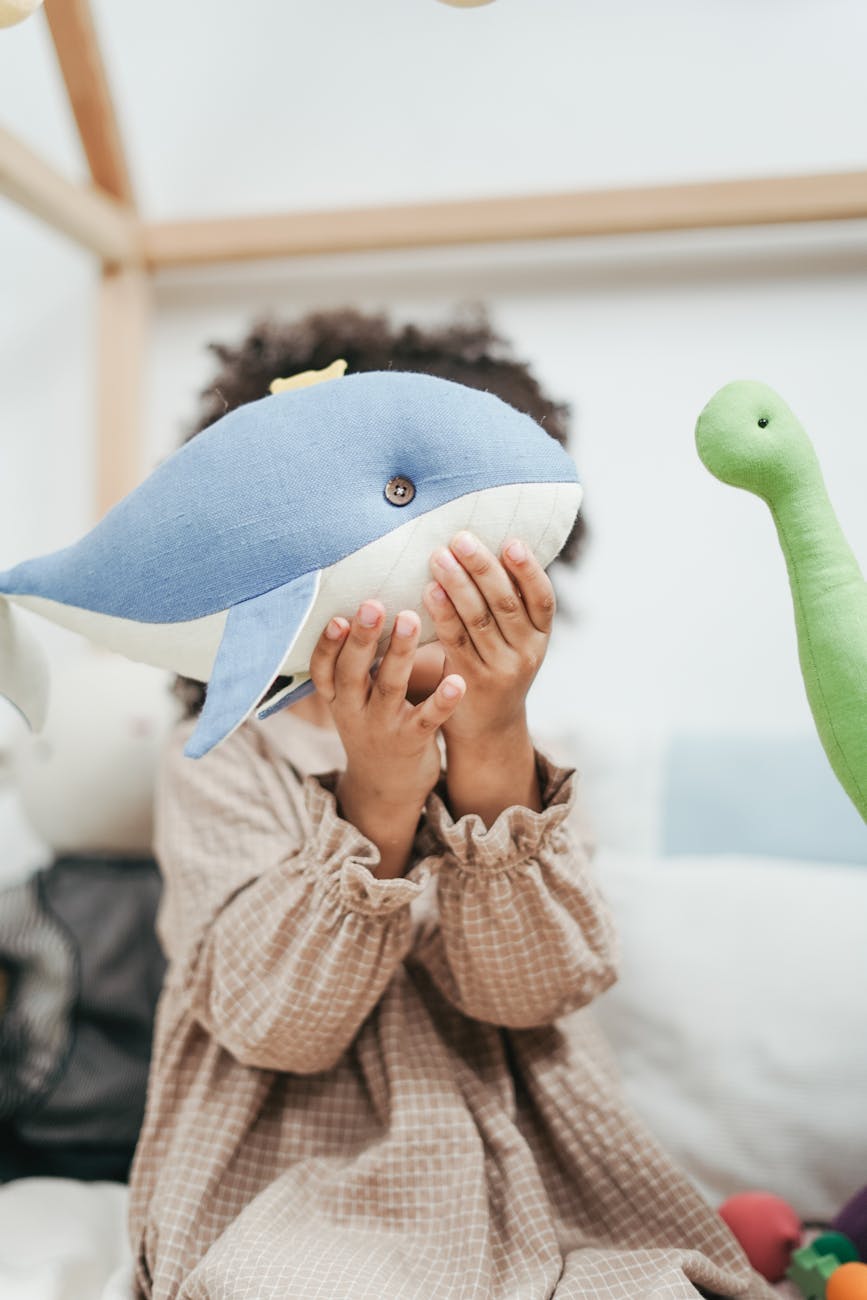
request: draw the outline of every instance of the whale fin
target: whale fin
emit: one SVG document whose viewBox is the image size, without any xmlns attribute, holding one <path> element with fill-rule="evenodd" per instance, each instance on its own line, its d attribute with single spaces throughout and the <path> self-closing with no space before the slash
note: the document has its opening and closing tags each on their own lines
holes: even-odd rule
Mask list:
<svg viewBox="0 0 867 1300">
<path fill-rule="evenodd" d="M 230 608 L 206 692 L 205 702 L 197 724 L 184 749 L 185 756 L 198 758 L 223 741 L 248 717 L 276 677 L 286 656 L 290 651 L 315 601 L 320 586 L 320 571 L 315 571 Z"/>
<path fill-rule="evenodd" d="M 47 657 L 41 645 L 31 633 L 5 596 L 0 595 L 0 695 L 8 699 L 21 714 L 31 731 L 39 732 L 44 727 L 49 697 L 49 670 Z"/>
</svg>

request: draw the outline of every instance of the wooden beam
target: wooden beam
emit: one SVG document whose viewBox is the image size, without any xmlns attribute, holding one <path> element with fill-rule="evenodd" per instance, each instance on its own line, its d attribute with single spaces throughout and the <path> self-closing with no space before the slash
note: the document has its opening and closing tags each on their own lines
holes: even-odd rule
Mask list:
<svg viewBox="0 0 867 1300">
<path fill-rule="evenodd" d="M 100 290 L 98 332 L 98 380 L 96 465 L 94 521 L 98 522 L 112 506 L 141 482 L 146 472 L 143 454 L 143 409 L 149 321 L 151 310 L 151 282 L 147 272 L 137 267 L 104 268 Z"/>
<path fill-rule="evenodd" d="M 141 260 L 141 243 L 138 222 L 130 212 L 117 201 L 89 186 L 78 186 L 64 178 L 22 143 L 0 128 L 0 192 L 109 262 L 123 263 Z"/>
<path fill-rule="evenodd" d="M 46 0 L 45 11 L 58 60 L 94 183 L 102 190 L 132 207 L 134 198 L 103 61 L 88 0 Z"/>
<path fill-rule="evenodd" d="M 143 227 L 145 258 L 153 268 L 278 257 L 397 248 L 548 239 L 736 226 L 867 218 L 867 171 L 522 196 L 245 217 L 151 223 Z"/>
</svg>

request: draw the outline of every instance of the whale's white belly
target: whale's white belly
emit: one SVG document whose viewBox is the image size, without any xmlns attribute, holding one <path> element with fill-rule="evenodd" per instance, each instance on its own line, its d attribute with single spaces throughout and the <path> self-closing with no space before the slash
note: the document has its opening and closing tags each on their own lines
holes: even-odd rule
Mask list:
<svg viewBox="0 0 867 1300">
<path fill-rule="evenodd" d="M 582 493 L 580 484 L 545 484 L 506 485 L 463 496 L 409 522 L 323 571 L 318 598 L 281 672 L 288 673 L 304 669 L 327 621 L 336 613 L 350 618 L 357 606 L 357 593 L 383 601 L 386 611 L 380 650 L 386 647 L 393 622 L 401 608 L 416 608 L 421 618 L 420 644 L 436 639 L 435 627 L 420 598 L 425 585 L 431 580 L 430 555 L 438 546 L 447 545 L 456 532 L 467 527 L 496 555 L 509 537 L 518 536 L 525 540 L 544 567 L 548 565 L 561 548 L 576 516 Z"/>
<path fill-rule="evenodd" d="M 379 651 L 385 648 L 393 621 L 400 609 L 415 608 L 421 617 L 420 645 L 435 638 L 434 625 L 420 599 L 422 590 L 431 577 L 428 557 L 437 546 L 446 545 L 460 528 L 470 528 L 495 555 L 511 535 L 523 538 L 545 568 L 558 553 L 567 537 L 581 502 L 583 490 L 579 483 L 509 484 L 467 494 L 413 519 L 322 570 L 317 599 L 294 640 L 287 628 L 287 653 L 276 675 L 307 676 L 308 661 L 326 623 L 333 615 L 353 616 L 360 598 L 377 598 L 385 605 L 386 615 Z M 209 679 L 225 626 L 228 610 L 192 620 L 168 623 L 148 623 L 95 612 L 38 596 L 10 594 L 8 599 L 117 653 L 204 682 Z"/>
</svg>

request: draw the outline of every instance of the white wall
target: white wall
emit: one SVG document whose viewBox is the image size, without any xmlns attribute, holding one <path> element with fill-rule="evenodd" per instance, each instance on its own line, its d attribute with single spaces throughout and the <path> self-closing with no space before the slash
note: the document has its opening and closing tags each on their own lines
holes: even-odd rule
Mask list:
<svg viewBox="0 0 867 1300">
<path fill-rule="evenodd" d="M 696 457 L 691 433 L 700 407 L 722 383 L 741 375 L 765 379 L 787 396 L 814 438 L 833 500 L 856 553 L 867 556 L 865 360 L 867 353 L 867 221 L 836 226 L 313 260 L 160 277 L 147 410 L 149 465 L 177 444 L 211 372 L 205 341 L 236 338 L 261 309 L 291 314 L 321 303 L 392 308 L 398 318 L 439 319 L 461 300 L 483 300 L 555 396 L 574 403 L 575 451 L 594 537 L 580 570 L 559 585 L 579 621 L 562 622 L 532 699 L 539 725 L 561 719 L 564 695 L 575 716 L 623 716 L 671 725 L 810 725 L 797 663 L 785 568 L 762 503 L 712 480 Z M 672 0 L 650 6 L 607 0 L 504 0 L 484 9 L 457 12 L 428 0 L 326 0 L 314 5 L 260 3 L 255 29 L 246 6 L 161 1 L 147 6 L 96 4 L 139 195 L 147 216 L 255 210 L 864 166 L 866 11 L 858 0 L 755 5 Z M 94 269 L 89 257 L 6 205 L 0 216 L 0 565 L 71 542 L 91 523 Z M 84 174 L 81 156 L 64 107 L 41 15 L 0 36 L 0 117 L 69 174 Z M 38 625 L 60 654 L 69 635 Z"/>
</svg>

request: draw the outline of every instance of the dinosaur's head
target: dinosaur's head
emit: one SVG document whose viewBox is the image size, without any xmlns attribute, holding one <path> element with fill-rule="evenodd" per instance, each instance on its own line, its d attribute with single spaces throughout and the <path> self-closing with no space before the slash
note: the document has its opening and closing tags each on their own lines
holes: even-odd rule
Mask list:
<svg viewBox="0 0 867 1300">
<path fill-rule="evenodd" d="M 695 432 L 698 454 L 709 471 L 724 482 L 754 492 L 768 501 L 803 479 L 815 460 L 811 444 L 801 425 L 781 397 L 767 385 L 754 381 L 735 381 L 720 389 L 702 411 L 698 419 Z"/>
</svg>

